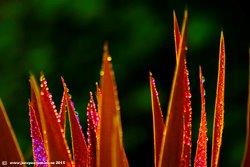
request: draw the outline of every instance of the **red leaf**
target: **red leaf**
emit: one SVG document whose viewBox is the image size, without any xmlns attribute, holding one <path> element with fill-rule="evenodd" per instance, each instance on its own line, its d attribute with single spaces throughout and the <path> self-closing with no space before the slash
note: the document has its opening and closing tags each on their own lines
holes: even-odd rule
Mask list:
<svg viewBox="0 0 250 167">
<path fill-rule="evenodd" d="M 24 159 L 20 149 L 14 132 L 9 120 L 1 99 L 0 100 L 0 141 L 0 156 L 1 164 L 3 161 L 7 161 L 7 163 L 11 161 L 24 162 Z M 23 165 L 21 166 L 26 166 L 24 165 Z"/>
<path fill-rule="evenodd" d="M 224 124 L 224 98 L 225 78 L 225 52 L 224 39 L 223 32 L 221 32 L 220 44 L 219 57 L 218 73 L 217 86 L 216 96 L 215 107 L 214 119 L 213 132 L 212 149 L 211 166 L 213 167 L 217 167 L 218 165 L 220 150 L 221 145 L 222 141 L 222 136 Z"/>
<path fill-rule="evenodd" d="M 30 128 L 32 140 L 33 158 L 35 163 L 36 162 L 42 162 L 47 163 L 48 161 L 48 157 L 46 153 L 46 150 L 42 135 L 42 132 L 38 124 L 37 117 L 36 119 L 35 111 L 31 105 L 29 103 L 29 107 L 30 123 Z M 35 166 L 43 167 L 47 167 L 49 165 L 47 164 L 43 164 L 39 165 L 35 164 Z"/>
<path fill-rule="evenodd" d="M 185 91 L 184 108 L 183 118 L 184 122 L 183 131 L 183 146 L 181 158 L 181 165 L 184 166 L 191 166 L 191 151 L 192 143 L 191 138 L 192 120 L 192 116 L 191 99 L 190 84 L 188 76 L 189 74 L 187 68 L 186 62 L 186 58 L 184 55 L 184 64 L 185 62 L 184 69 L 184 87 Z M 177 61 L 179 55 L 178 51 L 180 51 L 179 47 L 181 47 L 180 44 L 181 35 L 179 29 L 177 18 L 175 14 L 175 12 L 173 12 L 174 20 L 174 35 L 175 43 L 176 59 Z M 186 41 L 186 34 L 183 39 L 185 43 Z M 184 46 L 185 48 L 186 50 L 186 46 Z"/>
<path fill-rule="evenodd" d="M 177 19 L 175 12 L 176 11 L 173 11 L 173 15 L 174 25 L 174 35 L 175 47 L 176 61 L 178 58 L 177 59 L 178 54 L 178 49 L 181 37 L 180 30 L 179 32 L 179 27 Z"/>
<path fill-rule="evenodd" d="M 84 134 L 83 134 L 81 125 L 80 124 L 78 116 L 76 114 L 73 102 L 72 103 L 71 97 L 68 92 L 68 89 L 63 79 L 62 78 L 63 85 L 64 87 L 65 103 L 67 107 L 69 118 L 71 132 L 72 142 L 73 151 L 75 166 L 78 167 L 87 167 L 88 165 L 88 153 L 87 146 L 85 140 Z"/>
<path fill-rule="evenodd" d="M 100 134 L 98 134 L 99 142 L 97 142 L 97 167 L 107 167 L 118 166 L 122 167 L 124 166 L 128 166 L 127 160 L 125 154 L 123 147 L 122 136 L 122 131 L 120 113 L 120 109 L 118 99 L 117 91 L 114 77 L 114 73 L 112 69 L 112 66 L 110 62 L 111 58 L 108 51 L 107 43 L 104 47 L 103 61 L 103 65 L 101 73 L 101 93 L 102 91 L 101 107 L 99 112 L 100 118 Z"/>
<path fill-rule="evenodd" d="M 162 140 L 163 135 L 164 125 L 163 119 L 162 112 L 159 99 L 158 94 L 156 87 L 155 81 L 151 73 L 150 74 L 149 78 L 150 82 L 151 99 L 152 111 L 153 124 L 154 140 L 154 159 L 155 167 L 159 166 L 158 165 L 160 153 Z"/>
<path fill-rule="evenodd" d="M 249 50 L 249 78 L 248 83 L 249 81 L 248 86 L 248 99 L 247 114 L 247 130 L 246 143 L 244 157 L 242 162 L 242 166 L 244 167 L 248 167 L 248 164 L 250 164 L 250 136 L 249 138 L 250 132 L 250 48 Z"/>
<path fill-rule="evenodd" d="M 207 167 L 207 139 L 208 141 L 207 134 L 207 124 L 206 119 L 205 102 L 205 91 L 203 85 L 204 79 L 202 74 L 202 70 L 200 66 L 199 71 L 200 84 L 201 102 L 201 116 L 199 132 L 199 136 L 198 136 L 196 152 L 194 163 L 194 167 Z"/>
<path fill-rule="evenodd" d="M 88 166 L 91 167 L 95 167 L 96 165 L 96 141 L 97 143 L 96 136 L 97 126 L 99 121 L 99 117 L 97 112 L 95 103 L 94 102 L 92 93 L 90 93 L 90 100 L 87 107 L 87 121 L 88 127 L 87 131 L 88 137 L 88 147 L 89 153 L 88 158 L 89 158 L 88 162 Z"/>
<path fill-rule="evenodd" d="M 67 91 L 63 91 L 63 95 L 61 100 L 60 109 L 58 116 L 59 121 L 62 129 L 65 131 L 66 125 L 66 115 L 67 107 L 66 103 L 67 103 L 66 101 Z M 63 78 L 61 76 L 62 83 L 65 83 Z M 64 134 L 65 136 L 65 133 Z"/>
<path fill-rule="evenodd" d="M 37 106 L 40 118 L 41 125 L 42 129 L 46 152 L 48 156 L 48 161 L 50 162 L 63 161 L 66 163 L 61 166 L 71 166 L 70 152 L 67 145 L 66 141 L 63 135 L 63 130 L 61 127 L 57 118 L 57 112 L 55 108 L 54 102 L 52 101 L 52 97 L 49 91 L 47 86 L 47 82 L 42 74 L 41 79 L 41 89 L 39 94 L 39 89 L 33 76 L 30 77 L 31 88 L 32 94 L 36 97 L 32 99 L 31 100 L 31 105 L 33 105 Z"/>
<path fill-rule="evenodd" d="M 159 162 L 159 167 L 172 166 L 177 166 L 181 165 L 186 162 L 182 162 L 182 157 L 184 154 L 183 148 L 185 148 L 186 138 L 184 141 L 185 143 L 183 143 L 183 136 L 187 132 L 182 132 L 185 124 L 184 115 L 185 105 L 187 105 L 185 100 L 187 91 L 185 87 L 187 83 L 185 80 L 186 79 L 185 74 L 186 76 L 185 63 L 185 42 L 187 30 L 186 31 L 187 21 L 187 12 L 185 10 L 183 23 L 182 28 L 182 33 L 180 42 L 178 50 L 177 63 L 174 76 L 171 92 L 170 100 L 168 108 L 168 114 L 164 131 L 162 146 Z"/>
</svg>

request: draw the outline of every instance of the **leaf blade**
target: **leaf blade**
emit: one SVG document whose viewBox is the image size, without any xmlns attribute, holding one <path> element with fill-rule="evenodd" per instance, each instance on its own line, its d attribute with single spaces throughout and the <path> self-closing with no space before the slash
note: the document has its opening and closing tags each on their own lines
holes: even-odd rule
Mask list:
<svg viewBox="0 0 250 167">
<path fill-rule="evenodd" d="M 46 164 L 48 161 L 48 157 L 46 153 L 46 149 L 42 134 L 42 130 L 41 130 L 37 120 L 34 108 L 29 103 L 29 107 L 30 123 L 30 127 L 32 142 L 32 146 L 33 156 L 34 162 L 44 162 L 45 164 L 43 166 L 46 167 L 49 165 L 47 164 Z M 38 166 L 40 165 L 36 165 L 34 166 Z"/>
<path fill-rule="evenodd" d="M 163 134 L 164 126 L 164 124 L 162 112 L 159 99 L 158 94 L 156 87 L 155 80 L 152 75 L 152 73 L 150 73 L 149 78 L 150 85 L 151 99 L 152 113 L 153 125 L 154 149 L 154 161 L 155 167 L 157 167 L 160 155 L 161 146 Z"/>
<path fill-rule="evenodd" d="M 58 119 L 58 115 L 54 105 L 54 103 L 52 99 L 52 95 L 50 93 L 48 88 L 46 79 L 45 79 L 44 75 L 41 75 L 40 79 L 41 83 L 41 91 L 39 88 L 33 75 L 31 75 L 30 80 L 31 87 L 31 91 L 35 98 L 31 99 L 31 104 L 36 105 L 38 109 L 39 113 L 42 130 L 43 137 L 45 145 L 46 151 L 47 156 L 48 154 L 48 161 L 50 162 L 54 162 L 58 160 L 65 161 L 65 164 L 61 165 L 69 167 L 72 166 L 71 163 L 71 158 L 70 152 L 68 148 L 67 143 L 64 137 L 63 138 L 63 133 L 60 125 Z"/>
<path fill-rule="evenodd" d="M 203 84 L 203 79 L 202 70 L 200 66 L 199 71 L 200 86 L 201 102 L 201 113 L 200 122 L 199 133 L 197 142 L 196 155 L 195 153 L 194 167 L 206 167 L 207 165 L 207 123 L 206 118 L 205 101 L 205 92 Z"/>
<path fill-rule="evenodd" d="M 168 109 L 168 113 L 162 141 L 162 145 L 160 157 L 159 162 L 159 167 L 172 166 L 181 165 L 181 160 L 183 149 L 183 126 L 184 122 L 183 121 L 184 99 L 185 93 L 183 79 L 184 81 L 185 65 L 185 42 L 187 30 L 187 9 L 184 14 L 180 44 L 179 44 L 177 60 L 175 72 L 173 81 Z"/>
<path fill-rule="evenodd" d="M 88 152 L 86 143 L 85 138 L 83 133 L 82 128 L 80 124 L 78 116 L 76 114 L 74 105 L 71 99 L 71 97 L 69 93 L 69 90 L 66 85 L 63 79 L 62 80 L 64 89 L 65 101 L 65 105 L 66 103 L 69 119 L 70 128 L 71 132 L 72 144 L 73 149 L 74 165 L 76 166 L 87 167 L 88 165 Z"/>
<path fill-rule="evenodd" d="M 217 167 L 218 165 L 220 150 L 220 149 L 222 142 L 222 136 L 224 124 L 224 99 L 225 79 L 225 53 L 224 36 L 222 31 L 221 33 L 220 41 L 219 58 L 218 70 L 217 87 L 216 93 L 215 108 L 214 117 L 213 132 L 212 147 L 211 166 L 213 167 Z"/>
<path fill-rule="evenodd" d="M 20 148 L 14 132 L 9 119 L 1 99 L 0 100 L 0 123 L 1 121 L 0 128 L 0 160 L 5 161 L 15 161 L 24 162 L 24 159 Z M 21 165 L 24 166 L 26 165 Z"/>
<path fill-rule="evenodd" d="M 102 92 L 101 99 L 101 108 L 99 112 L 100 120 L 99 128 L 100 132 L 98 136 L 99 141 L 97 143 L 97 166 L 100 167 L 124 166 L 128 166 L 127 160 L 125 152 L 123 148 L 122 135 L 122 131 L 120 113 L 120 109 L 115 81 L 114 74 L 111 63 L 111 58 L 109 53 L 107 44 L 104 45 L 103 61 L 103 65 L 101 73 L 101 94 Z M 112 147 L 114 143 L 114 141 L 117 145 L 118 150 L 113 150 L 117 153 L 116 156 L 113 156 L 112 151 L 114 148 Z M 118 142 L 117 140 L 118 137 Z"/>
<path fill-rule="evenodd" d="M 93 97 L 92 93 L 90 93 L 90 99 L 87 108 L 87 122 L 88 128 L 87 126 L 88 141 L 88 154 L 89 152 L 88 159 L 88 166 L 91 167 L 96 167 L 96 154 L 97 136 L 97 130 L 99 119 L 98 113 L 97 112 L 95 103 Z"/>
</svg>

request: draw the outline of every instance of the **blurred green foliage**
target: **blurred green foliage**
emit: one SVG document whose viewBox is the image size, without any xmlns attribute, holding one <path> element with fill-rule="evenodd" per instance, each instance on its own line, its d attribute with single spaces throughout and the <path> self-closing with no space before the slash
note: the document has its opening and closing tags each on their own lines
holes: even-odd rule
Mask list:
<svg viewBox="0 0 250 167">
<path fill-rule="evenodd" d="M 86 106 L 89 91 L 95 91 L 95 82 L 99 80 L 99 73 L 102 57 L 102 44 L 108 39 L 113 62 L 119 93 L 124 133 L 124 140 L 129 161 L 131 166 L 153 166 L 153 152 L 152 129 L 150 98 L 148 79 L 148 71 L 151 70 L 156 79 L 164 114 L 166 114 L 167 105 L 175 63 L 172 18 L 172 12 L 175 8 L 180 25 L 185 5 L 189 10 L 188 65 L 190 72 L 190 78 L 192 94 L 193 120 L 193 155 L 195 151 L 200 115 L 200 99 L 198 81 L 198 66 L 202 65 L 206 81 L 205 85 L 206 91 L 209 134 L 209 151 L 211 147 L 211 138 L 217 73 L 219 38 L 221 29 L 223 28 L 225 37 L 227 61 L 226 70 L 225 125 L 220 162 L 222 166 L 239 166 L 242 158 L 245 139 L 246 103 L 247 99 L 248 71 L 249 27 L 246 5 L 239 1 L 222 1 L 214 3 L 210 1 L 195 1 L 185 4 L 180 1 L 147 1 L 139 0 L 135 1 L 119 0 L 77 0 L 73 1 L 65 0 L 48 0 L 38 1 L 34 0 L 20 1 L 0 1 L 0 96 L 4 102 L 22 150 L 27 160 L 32 160 L 31 141 L 29 131 L 29 120 L 27 103 L 29 98 L 29 85 L 28 80 L 30 71 L 38 77 L 41 70 L 45 73 L 55 102 L 59 105 L 62 92 L 62 87 L 60 81 L 60 76 L 64 77 L 70 89 L 82 122 L 86 130 L 85 120 Z"/>
</svg>

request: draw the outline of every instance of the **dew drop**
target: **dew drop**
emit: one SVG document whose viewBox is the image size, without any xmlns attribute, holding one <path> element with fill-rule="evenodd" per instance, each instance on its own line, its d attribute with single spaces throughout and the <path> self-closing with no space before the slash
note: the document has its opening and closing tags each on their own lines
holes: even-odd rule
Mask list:
<svg viewBox="0 0 250 167">
<path fill-rule="evenodd" d="M 103 76 L 104 75 L 104 71 L 102 69 L 100 72 L 100 76 Z"/>
<path fill-rule="evenodd" d="M 113 59 L 109 56 L 108 58 L 107 56 L 107 60 L 110 61 Z"/>
<path fill-rule="evenodd" d="M 205 81 L 205 77 L 203 75 L 202 77 L 202 83 L 206 82 Z"/>
</svg>

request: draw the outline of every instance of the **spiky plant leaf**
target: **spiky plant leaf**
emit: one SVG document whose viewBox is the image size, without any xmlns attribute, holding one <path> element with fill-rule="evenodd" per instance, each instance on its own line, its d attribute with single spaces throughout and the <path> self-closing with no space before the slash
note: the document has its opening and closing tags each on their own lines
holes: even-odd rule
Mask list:
<svg viewBox="0 0 250 167">
<path fill-rule="evenodd" d="M 163 135 L 162 145 L 159 162 L 159 167 L 172 166 L 178 166 L 183 164 L 182 158 L 184 145 L 183 147 L 183 134 L 185 134 L 183 131 L 183 125 L 185 124 L 183 118 L 183 113 L 186 101 L 185 100 L 185 85 L 186 87 L 185 80 L 185 51 L 186 43 L 185 38 L 186 40 L 187 26 L 187 9 L 184 14 L 184 18 L 183 20 L 181 37 L 180 42 L 178 48 L 178 52 L 176 67 L 172 86 L 170 99 L 168 109 L 168 113 L 165 127 Z"/>
<path fill-rule="evenodd" d="M 225 79 L 225 49 L 223 32 L 221 32 L 220 42 L 219 55 L 218 73 L 217 86 L 216 96 L 215 107 L 214 117 L 213 132 L 212 146 L 211 165 L 212 167 L 216 167 L 218 166 L 220 151 L 221 146 L 222 142 L 222 136 L 224 124 L 224 99 Z"/>
<path fill-rule="evenodd" d="M 64 162 L 66 163 L 61 166 L 72 166 L 71 163 L 71 157 L 70 152 L 68 148 L 67 143 L 64 137 L 63 130 L 58 120 L 58 115 L 51 95 L 47 86 L 47 82 L 43 74 L 40 79 L 41 83 L 41 90 L 39 90 L 39 88 L 35 80 L 34 76 L 31 75 L 30 80 L 32 94 L 36 97 L 35 98 L 31 98 L 31 104 L 37 106 L 38 112 L 39 113 L 42 130 L 43 138 L 45 145 L 46 153 L 48 156 L 48 162 L 55 162 L 59 160 Z"/>
<path fill-rule="evenodd" d="M 107 43 L 104 47 L 103 60 L 103 64 L 101 72 L 101 85 L 100 89 L 102 94 L 100 111 L 98 111 L 100 118 L 99 128 L 100 132 L 97 137 L 99 140 L 97 143 L 97 167 L 103 167 L 128 166 L 127 160 L 123 146 L 122 137 L 122 131 L 120 113 L 120 108 L 117 95 L 117 90 L 115 82 L 114 74 L 111 63 L 111 58 L 109 53 Z"/>
<path fill-rule="evenodd" d="M 149 76 L 150 86 L 151 98 L 152 114 L 153 122 L 154 148 L 154 163 L 155 167 L 159 166 L 158 165 L 159 158 L 160 154 L 162 139 L 163 135 L 164 125 L 163 117 L 160 103 L 158 95 L 158 92 L 156 88 L 155 80 L 152 75 L 152 73 L 151 72 Z"/>
<path fill-rule="evenodd" d="M 74 163 L 76 167 L 87 167 L 88 165 L 88 151 L 87 146 L 83 132 L 79 120 L 78 115 L 76 115 L 76 113 L 74 105 L 71 99 L 71 97 L 69 93 L 68 94 L 69 90 L 66 85 L 63 79 L 62 79 L 64 90 L 65 103 L 67 107 L 69 121 L 71 134 L 72 143 L 73 155 L 74 159 Z"/>
<path fill-rule="evenodd" d="M 97 130 L 99 119 L 98 113 L 97 112 L 95 103 L 93 97 L 92 93 L 90 93 L 90 99 L 87 108 L 87 125 L 88 123 L 87 133 L 88 137 L 87 141 L 88 145 L 88 166 L 91 167 L 96 167 L 96 153 L 97 135 Z"/>
<path fill-rule="evenodd" d="M 196 155 L 195 153 L 194 167 L 207 167 L 207 123 L 206 118 L 205 101 L 205 92 L 203 84 L 204 80 L 202 73 L 202 70 L 200 66 L 199 71 L 200 86 L 201 100 L 201 117 L 200 122 L 199 133 L 197 142 Z"/>
<path fill-rule="evenodd" d="M 39 126 L 38 121 L 36 117 L 35 111 L 31 104 L 29 104 L 29 108 L 30 122 L 30 127 L 32 142 L 32 146 L 33 156 L 34 162 L 41 162 L 45 164 L 35 164 L 35 166 L 47 167 L 48 166 L 47 161 L 48 163 L 48 157 L 46 153 L 46 151 L 45 144 L 43 139 L 41 127 Z"/>
</svg>

